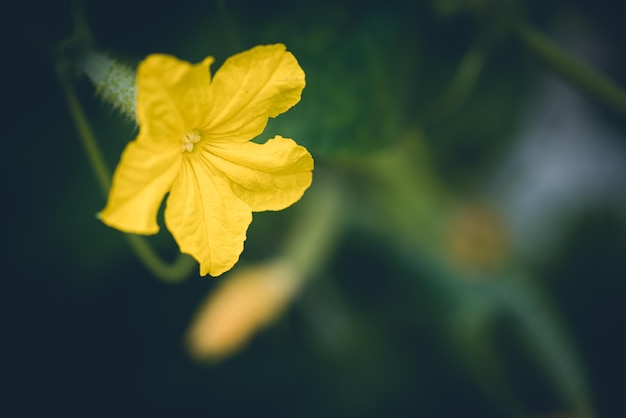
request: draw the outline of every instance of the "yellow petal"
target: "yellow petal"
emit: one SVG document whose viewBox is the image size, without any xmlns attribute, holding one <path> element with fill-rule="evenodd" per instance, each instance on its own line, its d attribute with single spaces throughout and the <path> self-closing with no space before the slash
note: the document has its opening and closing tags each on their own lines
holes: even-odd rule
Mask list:
<svg viewBox="0 0 626 418">
<path fill-rule="evenodd" d="M 138 122 L 150 140 L 169 137 L 177 139 L 183 132 L 196 126 L 209 108 L 211 100 L 210 89 L 210 74 L 209 67 L 214 60 L 212 57 L 207 57 L 200 63 L 195 65 L 168 55 L 155 54 L 149 56 L 139 65 L 137 79 L 137 116 Z"/>
<path fill-rule="evenodd" d="M 113 177 L 113 181 L 106 206 L 98 217 L 106 224 L 125 232 L 144 234 L 152 234 L 158 232 L 159 228 L 156 219 L 160 205 L 165 195 L 170 189 L 181 165 L 182 159 L 178 143 L 156 143 L 144 140 L 130 142 L 124 151 Z"/>
<path fill-rule="evenodd" d="M 202 149 L 203 154 L 211 164 L 227 178 L 234 193 L 249 205 L 253 211 L 276 210 L 281 210 L 299 200 L 312 182 L 313 158 L 304 147 L 298 145 L 290 139 L 277 136 L 263 144 L 259 144 L 251 142 L 239 143 L 207 143 Z"/>
<path fill-rule="evenodd" d="M 294 56 L 285 50 L 285 46 L 281 44 L 258 46 L 229 58 L 215 74 L 212 84 L 213 103 L 210 111 L 201 127 L 213 139 L 244 141 L 250 140 L 260 134 L 266 126 L 269 117 L 274 117 L 295 105 L 300 99 L 305 83 L 305 75 Z"/>
<path fill-rule="evenodd" d="M 234 195 L 225 179 L 212 171 L 207 161 L 200 155 L 195 158 L 185 159 L 180 172 L 169 195 L 165 211 L 165 222 L 178 244 L 182 253 L 191 254 L 200 264 L 200 274 L 217 276 L 230 269 L 237 261 L 243 249 L 243 244 L 246 238 L 246 231 L 252 219 L 250 207 Z"/>
</svg>

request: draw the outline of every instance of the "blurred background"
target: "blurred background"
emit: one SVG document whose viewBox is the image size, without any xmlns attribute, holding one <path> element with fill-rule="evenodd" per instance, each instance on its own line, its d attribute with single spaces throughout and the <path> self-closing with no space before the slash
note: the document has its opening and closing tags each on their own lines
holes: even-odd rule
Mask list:
<svg viewBox="0 0 626 418">
<path fill-rule="evenodd" d="M 2 156 L 6 216 L 2 309 L 4 337 L 3 374 L 8 383 L 0 411 L 3 416 L 163 416 L 382 417 L 626 417 L 623 377 L 626 373 L 623 296 L 626 289 L 626 106 L 623 92 L 610 84 L 604 88 L 576 77 L 582 65 L 626 87 L 623 6 L 613 1 L 432 0 L 257 2 L 247 0 L 152 2 L 110 0 L 84 2 L 83 13 L 97 48 L 134 67 L 148 53 L 168 53 L 192 62 L 215 55 L 214 72 L 227 57 L 259 44 L 284 42 L 306 72 L 307 86 L 298 105 L 269 124 L 260 141 L 281 134 L 307 147 L 316 160 L 313 185 L 300 202 L 281 212 L 255 213 L 241 260 L 231 272 L 217 278 L 199 277 L 195 265 L 186 279 L 172 284 L 156 277 L 138 261 L 122 234 L 101 224 L 94 216 L 106 203 L 82 147 L 55 72 L 56 46 L 72 34 L 74 2 L 26 2 L 4 8 L 5 129 Z M 110 168 L 138 129 L 99 99 L 87 78 L 75 73 L 73 83 Z M 149 241 L 167 261 L 176 257 L 177 247 L 166 229 Z M 553 42 L 577 61 L 545 62 L 556 56 L 544 41 Z"/>
</svg>

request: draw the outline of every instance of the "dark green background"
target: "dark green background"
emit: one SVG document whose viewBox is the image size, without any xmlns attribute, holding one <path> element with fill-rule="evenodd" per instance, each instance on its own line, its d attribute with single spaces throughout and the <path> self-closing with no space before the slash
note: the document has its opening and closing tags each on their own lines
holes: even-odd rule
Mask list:
<svg viewBox="0 0 626 418">
<path fill-rule="evenodd" d="M 196 364 L 188 357 L 180 340 L 196 307 L 220 279 L 192 277 L 181 285 L 167 285 L 152 277 L 132 256 L 120 234 L 100 224 L 93 216 L 105 204 L 82 151 L 54 71 L 54 46 L 71 33 L 71 2 L 26 2 L 4 8 L 4 96 L 2 154 L 5 245 L 1 311 L 3 335 L 2 375 L 7 381 L 0 410 L 2 416 L 177 416 L 366 417 L 397 416 L 486 418 L 511 415 L 478 386 L 442 334 L 449 302 L 429 280 L 421 280 L 425 270 L 408 264 L 391 246 L 358 229 L 347 231 L 323 276 L 279 322 L 255 338 L 247 349 L 214 368 Z M 227 56 L 263 42 L 283 42 L 295 53 L 308 76 L 303 102 L 292 112 L 310 121 L 310 136 L 298 139 L 322 162 L 339 151 L 358 154 L 392 145 L 395 139 L 366 134 L 387 122 L 419 120 L 433 99 L 441 92 L 481 26 L 469 15 L 442 17 L 425 2 L 286 2 L 225 1 L 223 10 L 210 1 L 143 2 L 114 0 L 85 2 L 85 16 L 95 36 L 96 46 L 132 63 L 153 52 L 170 53 L 193 62 L 212 54 L 221 63 Z M 582 355 L 599 417 L 626 417 L 623 389 L 626 374 L 623 295 L 626 288 L 626 238 L 623 215 L 591 202 L 590 209 L 577 215 L 555 251 L 528 268 L 564 318 Z M 482 180 L 513 140 L 527 96 L 537 85 L 542 66 L 517 42 L 507 40 L 490 58 L 470 108 L 445 125 L 427 131 L 435 168 L 452 193 L 462 195 Z M 610 0 L 523 2 L 532 22 L 549 32 L 564 18 L 583 21 L 609 51 L 623 51 L 623 8 Z M 504 335 L 502 345 L 512 379 L 530 417 L 557 412 L 561 407 L 532 368 L 527 368 L 514 340 Z M 100 139 L 111 166 L 135 129 L 100 103 L 86 79 L 76 80 L 83 104 Z M 283 213 L 255 215 L 242 261 L 259 262 L 275 253 L 275 232 L 292 216 L 291 208 Z M 350 319 L 354 335 L 330 341 L 324 337 L 327 325 L 312 320 L 305 307 L 321 302 Z M 366 77 L 379 71 L 398 102 L 391 109 Z M 626 61 L 621 53 L 611 57 L 610 74 L 626 86 Z M 599 105 L 593 111 L 624 136 L 624 120 Z M 155 240 L 160 249 L 171 252 L 171 243 L 166 235 Z M 363 106 L 349 113 L 355 101 Z"/>
</svg>

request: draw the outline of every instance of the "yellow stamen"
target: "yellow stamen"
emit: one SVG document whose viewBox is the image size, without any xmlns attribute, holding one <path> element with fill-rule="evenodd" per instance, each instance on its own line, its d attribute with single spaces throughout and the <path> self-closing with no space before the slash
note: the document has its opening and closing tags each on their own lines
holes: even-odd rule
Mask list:
<svg viewBox="0 0 626 418">
<path fill-rule="evenodd" d="M 193 130 L 186 132 L 183 136 L 181 140 L 181 152 L 193 152 L 193 145 L 199 142 L 203 138 L 201 131 L 197 130 L 198 129 L 193 129 Z"/>
</svg>

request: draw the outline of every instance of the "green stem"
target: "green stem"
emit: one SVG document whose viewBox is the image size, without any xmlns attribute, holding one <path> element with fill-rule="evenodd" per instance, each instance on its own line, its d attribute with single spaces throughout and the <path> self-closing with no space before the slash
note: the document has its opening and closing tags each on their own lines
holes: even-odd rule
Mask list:
<svg viewBox="0 0 626 418">
<path fill-rule="evenodd" d="M 302 204 L 302 208 L 295 224 L 291 228 L 291 233 L 284 244 L 283 257 L 307 278 L 317 273 L 319 268 L 324 265 L 326 260 L 338 241 L 342 228 L 343 221 L 341 187 L 331 173 L 323 173 L 318 171 L 313 185 L 304 198 Z"/>
<path fill-rule="evenodd" d="M 509 280 L 501 285 L 500 301 L 507 310 L 516 321 L 515 330 L 528 347 L 529 353 L 537 358 L 538 365 L 544 369 L 548 378 L 566 406 L 570 409 L 573 417 L 586 418 L 593 418 L 595 413 L 587 380 L 579 356 L 574 347 L 574 343 L 557 316 L 530 279 L 520 278 L 516 280 Z"/>
<path fill-rule="evenodd" d="M 453 79 L 435 107 L 436 117 L 443 119 L 443 117 L 454 113 L 459 110 L 469 97 L 484 67 L 487 57 L 485 45 L 483 41 L 479 38 L 465 54 L 461 62 Z"/>
<path fill-rule="evenodd" d="M 60 61 L 57 65 L 57 73 L 60 85 L 65 96 L 80 139 L 89 161 L 103 194 L 107 195 L 111 185 L 111 174 L 105 162 L 100 148 L 81 105 L 77 94 L 69 77 L 67 67 Z M 162 260 L 145 238 L 136 235 L 124 234 L 129 244 L 139 259 L 146 267 L 150 271 L 161 280 L 168 282 L 178 282 L 189 276 L 196 263 L 192 258 L 181 253 L 173 263 L 169 264 Z"/>
<path fill-rule="evenodd" d="M 61 87 L 64 93 L 77 130 L 79 134 L 79 138 L 101 189 L 106 196 L 111 185 L 111 174 L 102 156 L 102 153 L 88 122 L 80 103 L 78 97 L 66 70 L 62 66 L 62 64 L 57 64 L 57 73 Z"/>
<path fill-rule="evenodd" d="M 193 258 L 185 254 L 179 254 L 172 263 L 168 263 L 162 260 L 145 238 L 137 235 L 125 234 L 126 239 L 137 256 L 150 271 L 161 280 L 172 283 L 179 282 L 188 277 L 194 268 L 197 268 L 197 264 Z"/>
<path fill-rule="evenodd" d="M 605 75 L 575 59 L 541 32 L 524 21 L 518 28 L 517 34 L 529 50 L 545 62 L 551 69 L 578 88 L 606 105 L 619 114 L 626 115 L 626 92 L 612 80 Z"/>
</svg>

